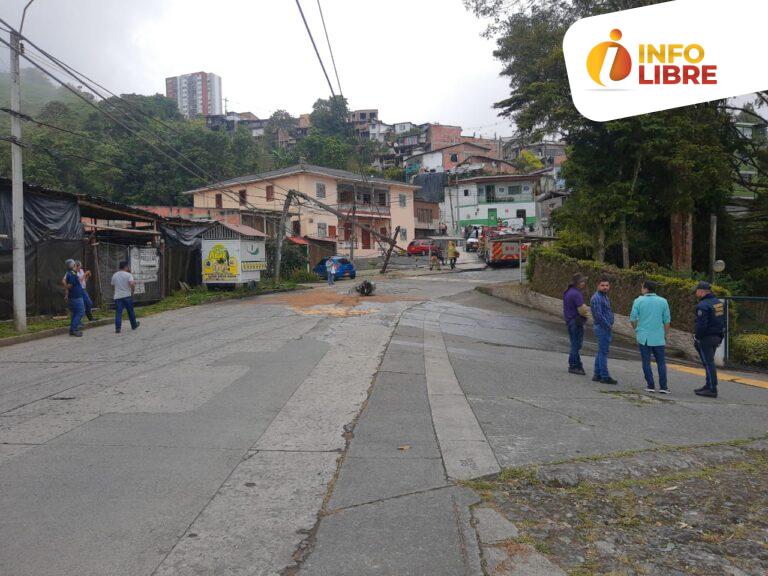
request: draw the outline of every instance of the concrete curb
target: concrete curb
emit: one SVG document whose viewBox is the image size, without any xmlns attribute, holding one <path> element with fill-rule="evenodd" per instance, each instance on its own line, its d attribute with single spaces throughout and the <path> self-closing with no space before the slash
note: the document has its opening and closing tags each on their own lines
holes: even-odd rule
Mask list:
<svg viewBox="0 0 768 576">
<path fill-rule="evenodd" d="M 68 334 L 70 327 L 64 326 L 45 330 L 37 331 L 15 336 L 0 338 L 0 348 L 60 335 Z M 288 290 L 273 290 L 262 293 L 231 298 L 214 299 L 200 304 L 187 306 L 175 309 L 176 310 L 198 306 L 202 306 L 229 301 L 241 300 L 278 293 L 312 289 L 312 286 L 300 285 L 295 288 Z M 114 323 L 114 318 L 105 318 L 83 324 L 84 331 L 89 329 Z M 152 316 L 161 314 L 174 310 L 168 310 L 149 315 Z M 140 306 L 136 308 L 140 311 Z"/>
</svg>

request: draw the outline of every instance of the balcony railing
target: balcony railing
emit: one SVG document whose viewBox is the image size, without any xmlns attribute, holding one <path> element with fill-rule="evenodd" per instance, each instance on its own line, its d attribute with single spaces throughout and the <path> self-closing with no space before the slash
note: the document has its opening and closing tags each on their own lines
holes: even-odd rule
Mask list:
<svg viewBox="0 0 768 576">
<path fill-rule="evenodd" d="M 357 213 L 365 213 L 377 215 L 388 216 L 390 215 L 390 209 L 389 205 L 372 204 L 356 203 L 356 209 Z M 345 213 L 350 212 L 353 207 L 353 203 L 340 203 L 338 206 L 338 210 Z"/>
<path fill-rule="evenodd" d="M 484 196 L 478 196 L 478 204 L 505 203 L 510 203 L 533 202 L 533 195 L 529 194 L 518 194 L 520 195 L 494 197 L 489 199 Z"/>
<path fill-rule="evenodd" d="M 440 220 L 434 220 L 422 221 L 416 218 L 415 227 L 418 229 L 426 229 L 433 230 L 437 231 L 439 226 Z"/>
</svg>

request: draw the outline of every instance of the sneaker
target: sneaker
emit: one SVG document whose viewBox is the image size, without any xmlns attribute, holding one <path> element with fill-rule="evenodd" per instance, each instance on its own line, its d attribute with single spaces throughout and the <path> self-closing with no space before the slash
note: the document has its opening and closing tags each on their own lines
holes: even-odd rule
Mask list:
<svg viewBox="0 0 768 576">
<path fill-rule="evenodd" d="M 140 322 L 138 321 L 137 321 L 135 326 L 132 327 L 132 330 L 136 330 L 140 326 Z"/>
<path fill-rule="evenodd" d="M 660 389 L 659 392 L 661 394 L 671 394 L 671 391 L 667 388 L 662 388 L 664 389 Z"/>
<path fill-rule="evenodd" d="M 696 395 L 706 397 L 717 398 L 718 394 L 716 390 L 712 390 L 708 388 L 704 388 L 706 389 L 697 389 L 694 391 Z"/>
<path fill-rule="evenodd" d="M 579 375 L 585 375 L 585 370 L 584 372 L 583 368 L 577 367 L 570 367 L 568 370 L 569 373 Z"/>
<path fill-rule="evenodd" d="M 592 381 L 595 382 L 601 382 L 602 378 L 596 375 L 595 375 L 592 377 Z"/>
<path fill-rule="evenodd" d="M 115 330 L 116 334 L 120 334 L 121 333 L 121 329 L 117 329 Z"/>
<path fill-rule="evenodd" d="M 86 315 L 89 321 L 93 322 L 94 321 L 94 317 L 92 313 L 93 312 L 87 312 Z"/>
<path fill-rule="evenodd" d="M 696 393 L 709 390 L 708 386 L 704 385 L 706 386 L 703 386 L 694 390 L 695 394 Z"/>
<path fill-rule="evenodd" d="M 69 332 L 69 335 L 75 337 L 81 337 L 83 336 L 82 332 L 78 330 L 79 331 L 73 331 Z"/>
<path fill-rule="evenodd" d="M 617 380 L 614 379 L 610 377 L 607 377 L 600 379 L 600 383 L 605 384 L 609 384 L 614 385 L 618 384 Z"/>
<path fill-rule="evenodd" d="M 645 392 L 651 393 L 655 393 L 656 391 L 655 387 L 651 387 L 647 386 L 646 385 Z"/>
</svg>

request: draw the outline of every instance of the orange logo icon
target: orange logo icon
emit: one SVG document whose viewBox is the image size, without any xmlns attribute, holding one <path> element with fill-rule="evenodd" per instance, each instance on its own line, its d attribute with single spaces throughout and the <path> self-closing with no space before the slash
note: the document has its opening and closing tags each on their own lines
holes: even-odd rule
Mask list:
<svg viewBox="0 0 768 576">
<path fill-rule="evenodd" d="M 601 74 L 606 63 L 605 62 L 608 51 L 613 48 L 617 49 L 613 62 L 610 66 L 609 78 L 613 81 L 619 81 L 628 77 L 631 71 L 632 65 L 632 59 L 629 52 L 618 42 L 622 37 L 622 32 L 618 29 L 613 29 L 610 34 L 611 41 L 602 42 L 594 47 L 590 52 L 587 58 L 587 69 L 589 74 L 593 81 L 602 86 L 606 86 L 601 79 Z"/>
</svg>

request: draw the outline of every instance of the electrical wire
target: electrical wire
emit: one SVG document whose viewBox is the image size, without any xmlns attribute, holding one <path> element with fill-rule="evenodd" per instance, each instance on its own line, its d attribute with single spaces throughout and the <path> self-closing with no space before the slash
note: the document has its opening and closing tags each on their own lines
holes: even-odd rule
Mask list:
<svg viewBox="0 0 768 576">
<path fill-rule="evenodd" d="M 343 93 L 335 60 L 328 33 L 320 0 L 317 0 L 318 9 L 319 11 L 329 51 L 331 58 L 334 71 L 340 96 L 343 97 Z"/>
<path fill-rule="evenodd" d="M 94 163 L 122 170 L 122 167 L 106 162 L 71 153 L 65 153 L 37 144 L 30 143 L 19 140 L 14 137 L 0 137 L 0 141 L 5 141 L 27 149 L 39 149 L 44 151 L 54 157 L 69 157 L 79 159 L 90 163 Z"/>
<path fill-rule="evenodd" d="M 296 0 L 296 3 L 299 10 L 307 32 L 317 57 L 326 79 L 332 95 L 335 99 L 335 93 L 331 82 L 322 59 L 319 52 L 300 3 L 300 0 Z"/>
</svg>

